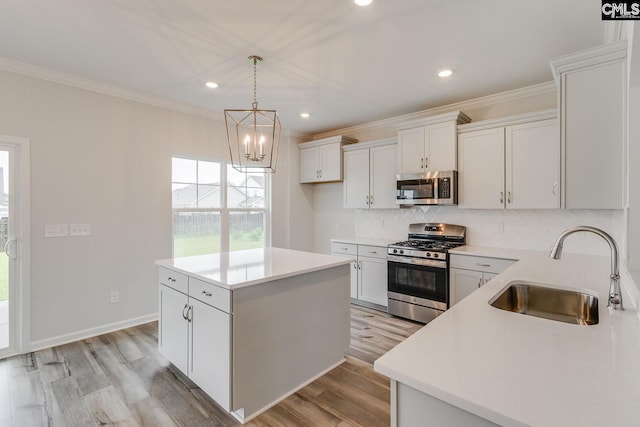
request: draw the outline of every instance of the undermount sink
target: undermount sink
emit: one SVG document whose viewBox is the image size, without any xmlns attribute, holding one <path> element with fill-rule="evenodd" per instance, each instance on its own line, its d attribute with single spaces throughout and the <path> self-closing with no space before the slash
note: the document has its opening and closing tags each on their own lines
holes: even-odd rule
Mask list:
<svg viewBox="0 0 640 427">
<path fill-rule="evenodd" d="M 526 282 L 513 281 L 506 288 L 489 301 L 490 305 L 496 308 L 517 313 L 568 323 L 582 325 L 594 325 L 599 323 L 598 310 L 598 300 L 596 296 L 581 292 L 555 288 Z"/>
</svg>

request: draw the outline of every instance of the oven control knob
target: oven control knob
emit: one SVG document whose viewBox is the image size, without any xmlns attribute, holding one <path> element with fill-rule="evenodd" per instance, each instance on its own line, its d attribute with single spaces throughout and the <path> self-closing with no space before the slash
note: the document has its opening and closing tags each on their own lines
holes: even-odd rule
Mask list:
<svg viewBox="0 0 640 427">
<path fill-rule="evenodd" d="M 431 258 L 431 253 L 427 252 L 426 251 L 425 256 L 429 258 L 430 256 Z"/>
<path fill-rule="evenodd" d="M 401 254 L 405 253 L 404 252 L 404 250 L 400 249 L 399 252 Z"/>
<path fill-rule="evenodd" d="M 439 254 L 438 253 L 434 253 L 433 256 L 434 258 L 438 258 L 439 256 Z"/>
<path fill-rule="evenodd" d="M 393 253 L 395 254 L 399 251 L 397 249 L 393 249 Z"/>
</svg>

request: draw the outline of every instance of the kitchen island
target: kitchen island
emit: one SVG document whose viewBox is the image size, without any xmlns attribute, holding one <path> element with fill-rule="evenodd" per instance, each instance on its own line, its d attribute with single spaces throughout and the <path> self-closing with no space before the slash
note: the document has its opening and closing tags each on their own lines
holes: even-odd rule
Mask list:
<svg viewBox="0 0 640 427">
<path fill-rule="evenodd" d="M 241 422 L 247 421 L 343 362 L 350 340 L 349 286 L 350 278 L 349 260 L 333 256 L 276 248 L 263 248 L 241 251 L 162 260 L 155 263 L 159 266 L 159 294 L 160 318 L 158 342 L 160 352 L 226 410 Z"/>
<path fill-rule="evenodd" d="M 625 268 L 621 270 L 625 311 L 611 311 L 607 309 L 610 267 L 610 257 L 566 254 L 559 260 L 550 259 L 547 253 L 517 253 L 518 262 L 477 290 L 376 361 L 373 369 L 391 378 L 392 388 L 392 426 L 434 425 L 443 426 L 461 425 L 476 426 L 500 425 L 513 426 L 571 426 L 640 425 L 640 415 L 634 406 L 640 391 L 640 319 L 638 315 L 638 290 Z M 571 324 L 505 311 L 491 306 L 489 302 L 513 281 L 527 281 L 568 289 L 576 289 L 599 297 L 599 324 L 587 326 Z M 468 255 L 491 256 L 491 251 L 462 246 L 459 253 Z"/>
</svg>

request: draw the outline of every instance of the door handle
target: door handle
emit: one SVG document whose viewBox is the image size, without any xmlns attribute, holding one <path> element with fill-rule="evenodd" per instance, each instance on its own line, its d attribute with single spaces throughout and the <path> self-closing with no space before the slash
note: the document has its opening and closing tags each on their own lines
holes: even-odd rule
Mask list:
<svg viewBox="0 0 640 427">
<path fill-rule="evenodd" d="M 424 158 L 421 158 L 421 169 L 425 168 L 424 167 Z"/>
<path fill-rule="evenodd" d="M 425 157 L 424 160 L 424 167 L 425 169 L 428 168 L 428 157 Z"/>
<path fill-rule="evenodd" d="M 507 193 L 507 201 L 510 205 L 511 201 L 511 193 L 509 190 Z"/>
<path fill-rule="evenodd" d="M 369 205 L 370 204 L 369 200 L 369 196 L 367 194 L 366 199 L 366 205 Z"/>
<path fill-rule="evenodd" d="M 558 186 L 558 184 L 559 183 L 555 182 L 552 187 L 552 193 L 555 197 L 557 195 L 556 191 Z"/>
<path fill-rule="evenodd" d="M 182 317 L 186 320 L 188 320 L 187 312 L 188 308 L 188 304 L 185 304 L 182 311 Z"/>
<path fill-rule="evenodd" d="M 193 310 L 193 306 L 189 306 L 188 310 L 187 311 L 187 320 L 190 324 L 192 322 L 193 316 L 192 317 Z"/>
<path fill-rule="evenodd" d="M 17 244 L 17 240 L 14 238 L 12 239 L 8 239 L 5 244 L 4 247 L 4 251 L 10 259 L 16 260 L 17 256 L 14 254 L 12 255 L 10 251 L 10 247 L 12 243 L 13 243 Z"/>
<path fill-rule="evenodd" d="M 504 192 L 501 191 L 499 194 L 500 194 L 500 204 L 504 204 Z"/>
<path fill-rule="evenodd" d="M 370 201 L 370 205 L 373 205 L 374 203 L 374 201 L 373 196 L 370 196 L 369 201 Z"/>
<path fill-rule="evenodd" d="M 480 288 L 482 285 L 482 278 L 479 278 L 478 284 L 478 288 Z"/>
</svg>

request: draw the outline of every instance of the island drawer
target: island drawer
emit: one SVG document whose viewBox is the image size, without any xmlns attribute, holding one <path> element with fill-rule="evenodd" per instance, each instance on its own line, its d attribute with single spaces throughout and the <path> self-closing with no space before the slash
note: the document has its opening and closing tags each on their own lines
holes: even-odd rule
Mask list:
<svg viewBox="0 0 640 427">
<path fill-rule="evenodd" d="M 189 278 L 189 296 L 211 306 L 230 314 L 231 298 L 231 292 L 218 286 L 193 278 Z"/>
<path fill-rule="evenodd" d="M 501 273 L 517 261 L 516 260 L 499 258 L 483 257 L 452 254 L 450 256 L 450 267 L 454 268 L 493 273 Z"/>
<path fill-rule="evenodd" d="M 357 255 L 357 245 L 355 244 L 332 242 L 331 245 L 331 250 L 332 254 L 344 254 Z"/>
<path fill-rule="evenodd" d="M 364 245 L 358 245 L 358 256 L 363 256 L 377 258 L 387 258 L 387 248 L 385 247 L 374 246 Z"/>
<path fill-rule="evenodd" d="M 165 285 L 185 294 L 188 294 L 188 276 L 174 271 L 169 269 L 160 267 L 159 270 L 159 282 Z"/>
</svg>

